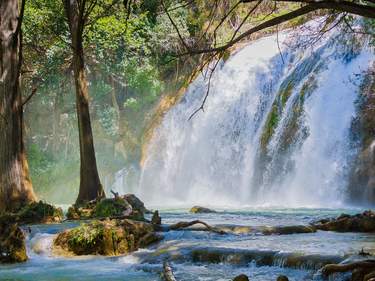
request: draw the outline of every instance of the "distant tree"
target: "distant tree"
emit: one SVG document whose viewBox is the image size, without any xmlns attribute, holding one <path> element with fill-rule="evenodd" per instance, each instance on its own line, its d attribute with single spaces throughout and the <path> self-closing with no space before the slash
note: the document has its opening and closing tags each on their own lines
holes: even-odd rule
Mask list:
<svg viewBox="0 0 375 281">
<path fill-rule="evenodd" d="M 96 0 L 62 0 L 64 7 L 71 36 L 71 46 L 73 54 L 72 64 L 76 91 L 76 105 L 78 121 L 80 152 L 80 183 L 79 194 L 76 203 L 80 203 L 96 199 L 105 196 L 104 190 L 99 177 L 96 160 L 91 122 L 90 116 L 88 84 L 86 76 L 83 41 L 84 30 L 90 15 L 98 3 Z"/>
<path fill-rule="evenodd" d="M 25 4 L 25 0 L 21 1 L 20 7 L 18 0 L 2 0 L 0 3 L 0 36 L 1 40 L 0 57 L 0 137 L 1 142 L 0 147 L 0 212 L 7 211 L 14 211 L 31 202 L 36 200 L 30 178 L 24 143 L 23 116 L 23 106 L 29 99 L 23 101 L 21 92 L 20 79 L 22 60 L 22 32 L 21 28 Z"/>
</svg>

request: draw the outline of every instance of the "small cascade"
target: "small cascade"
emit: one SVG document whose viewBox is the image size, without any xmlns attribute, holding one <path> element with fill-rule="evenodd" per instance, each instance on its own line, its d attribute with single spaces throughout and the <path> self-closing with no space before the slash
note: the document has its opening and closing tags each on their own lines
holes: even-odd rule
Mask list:
<svg viewBox="0 0 375 281">
<path fill-rule="evenodd" d="M 316 44 L 308 47 L 297 47 L 300 41 L 294 37 L 292 31 L 263 38 L 251 43 L 233 55 L 225 63 L 221 63 L 209 82 L 202 75 L 193 82 L 180 102 L 167 113 L 161 125 L 155 132 L 148 149 L 148 155 L 143 168 L 138 192 L 148 205 L 187 206 L 194 204 L 225 206 L 265 206 L 314 207 L 318 206 L 329 207 L 342 205 L 346 200 L 347 175 L 352 152 L 349 140 L 351 123 L 356 114 L 355 104 L 363 74 L 371 65 L 374 57 L 371 49 L 364 44 L 360 47 L 353 47 L 352 41 L 357 39 L 352 35 L 343 35 L 337 30 L 329 33 Z M 200 112 L 189 121 L 190 115 L 200 104 L 210 82 L 210 90 L 204 113 Z"/>
</svg>

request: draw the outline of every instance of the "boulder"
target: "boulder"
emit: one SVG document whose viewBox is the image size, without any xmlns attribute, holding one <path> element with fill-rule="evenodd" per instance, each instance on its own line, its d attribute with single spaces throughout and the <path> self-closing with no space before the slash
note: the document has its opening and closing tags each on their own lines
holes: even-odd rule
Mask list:
<svg viewBox="0 0 375 281">
<path fill-rule="evenodd" d="M 63 212 L 61 208 L 57 208 L 49 204 L 42 201 L 38 201 L 40 202 L 35 202 L 31 203 L 20 210 L 16 215 L 16 221 L 22 224 L 32 224 L 39 223 L 43 224 L 48 223 L 58 223 L 62 221 L 64 216 L 63 217 Z"/>
<path fill-rule="evenodd" d="M 343 214 L 336 218 L 328 219 L 324 219 L 313 223 L 312 225 L 316 228 L 320 230 L 328 231 L 347 232 L 375 232 L 375 212 L 369 210 L 359 214 L 353 215 Z"/>
<path fill-rule="evenodd" d="M 126 219 L 121 220 L 116 220 L 94 221 L 72 229 L 66 230 L 58 235 L 54 241 L 55 252 L 78 255 L 98 255 L 113 256 L 127 254 L 141 248 L 146 247 L 155 242 L 159 241 L 163 238 L 155 233 L 152 224 Z"/>
<path fill-rule="evenodd" d="M 132 206 L 133 210 L 136 210 L 144 214 L 151 213 L 152 213 L 151 211 L 146 208 L 144 204 L 138 197 L 133 194 L 127 194 L 123 196 L 122 197 Z"/>
<path fill-rule="evenodd" d="M 192 213 L 216 213 L 216 211 L 211 209 L 199 206 L 195 206 L 191 208 L 190 211 Z"/>
<path fill-rule="evenodd" d="M 276 281 L 289 281 L 288 277 L 284 275 L 281 275 L 277 277 Z"/>
<path fill-rule="evenodd" d="M 69 208 L 67 214 L 67 218 L 71 220 L 87 219 L 104 218 L 126 218 L 143 221 L 145 220 L 144 215 L 145 212 L 149 212 L 144 206 L 143 202 L 133 194 L 123 195 L 125 196 L 120 196 L 116 193 L 115 198 L 106 198 L 95 201 L 93 201 L 78 205 L 74 205 Z"/>
<path fill-rule="evenodd" d="M 247 277 L 245 274 L 241 274 L 237 276 L 232 280 L 235 281 L 249 281 L 248 275 Z"/>
<path fill-rule="evenodd" d="M 129 216 L 132 214 L 133 210 L 131 205 L 125 200 L 119 197 L 118 198 L 110 199 L 103 199 L 96 204 L 92 211 L 91 216 L 95 218 L 117 217 L 122 216 Z"/>
<path fill-rule="evenodd" d="M 12 218 L 8 216 L 4 216 L 0 218 L 0 263 L 10 263 L 23 262 L 27 260 L 25 241 L 25 236 L 23 232 L 17 223 L 12 222 Z"/>
</svg>

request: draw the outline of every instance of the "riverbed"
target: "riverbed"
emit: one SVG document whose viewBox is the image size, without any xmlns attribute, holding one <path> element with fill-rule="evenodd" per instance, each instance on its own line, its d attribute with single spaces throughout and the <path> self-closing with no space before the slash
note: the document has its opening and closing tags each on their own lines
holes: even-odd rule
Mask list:
<svg viewBox="0 0 375 281">
<path fill-rule="evenodd" d="M 356 257 L 361 250 L 375 255 L 375 234 L 361 233 L 340 233 L 320 231 L 313 233 L 282 235 L 265 235 L 255 232 L 223 235 L 204 231 L 187 230 L 165 232 L 163 241 L 147 249 L 142 249 L 130 255 L 115 257 L 84 256 L 80 257 L 58 257 L 53 255 L 51 249 L 53 239 L 57 233 L 67 228 L 74 227 L 78 222 L 65 222 L 61 224 L 49 225 L 35 225 L 25 228 L 25 232 L 30 232 L 27 236 L 27 248 L 29 259 L 25 264 L 0 265 L 0 280 L 34 281 L 97 280 L 161 280 L 162 264 L 167 259 L 172 267 L 178 280 L 224 281 L 233 279 L 237 275 L 243 273 L 248 275 L 251 280 L 275 280 L 281 274 L 288 276 L 290 280 L 322 280 L 318 270 L 324 262 L 339 262 Z M 219 209 L 217 213 L 201 214 L 190 214 L 187 209 L 167 209 L 160 212 L 164 224 L 199 219 L 212 225 L 265 226 L 307 225 L 315 220 L 339 215 L 343 213 L 353 214 L 363 211 L 359 209 L 314 209 L 259 208 L 237 210 Z M 334 276 L 332 280 L 344 280 L 346 275 Z"/>
</svg>

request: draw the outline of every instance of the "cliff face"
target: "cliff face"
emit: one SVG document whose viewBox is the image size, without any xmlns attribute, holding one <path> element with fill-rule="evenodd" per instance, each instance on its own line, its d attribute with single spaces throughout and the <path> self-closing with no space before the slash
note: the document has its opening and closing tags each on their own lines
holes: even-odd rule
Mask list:
<svg viewBox="0 0 375 281">
<path fill-rule="evenodd" d="M 361 87 L 360 95 L 358 99 L 358 111 L 357 118 L 353 121 L 352 130 L 353 145 L 356 147 L 357 154 L 352 163 L 351 172 L 349 176 L 349 186 L 348 188 L 349 196 L 353 201 L 355 203 L 362 203 L 375 204 L 375 80 L 374 75 L 375 65 L 367 73 Z"/>
</svg>

